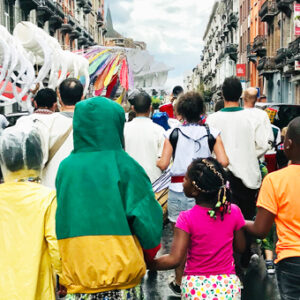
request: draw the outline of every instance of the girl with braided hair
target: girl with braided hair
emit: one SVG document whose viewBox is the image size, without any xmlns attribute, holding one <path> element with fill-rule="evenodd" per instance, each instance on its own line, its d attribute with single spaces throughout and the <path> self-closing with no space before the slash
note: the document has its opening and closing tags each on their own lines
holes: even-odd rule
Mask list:
<svg viewBox="0 0 300 300">
<path fill-rule="evenodd" d="M 181 212 L 177 221 L 175 229 L 171 253 L 155 259 L 150 268 L 156 270 L 166 270 L 175 268 L 187 257 L 185 269 L 181 287 L 181 299 L 188 299 L 195 300 L 199 299 L 214 300 L 227 299 L 236 300 L 241 299 L 240 282 L 235 272 L 235 268 L 233 255 L 233 251 L 239 252 L 243 252 L 245 248 L 245 239 L 242 227 L 246 224 L 239 207 L 230 203 L 226 185 L 227 181 L 226 174 L 219 162 L 213 158 L 201 158 L 193 161 L 189 167 L 185 176 L 183 187 L 184 192 L 187 197 L 195 198 L 196 204 L 192 209 Z"/>
</svg>

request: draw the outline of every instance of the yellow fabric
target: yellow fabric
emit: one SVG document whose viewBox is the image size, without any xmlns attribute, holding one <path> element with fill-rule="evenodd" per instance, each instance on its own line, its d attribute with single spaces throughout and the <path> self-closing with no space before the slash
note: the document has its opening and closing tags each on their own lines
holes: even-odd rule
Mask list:
<svg viewBox="0 0 300 300">
<path fill-rule="evenodd" d="M 146 271 L 143 253 L 140 245 L 137 239 L 132 236 L 111 236 L 86 236 L 59 240 L 59 247 L 62 259 L 62 276 L 60 281 L 67 289 L 69 293 L 96 293 L 110 290 L 131 288 L 139 284 Z"/>
<path fill-rule="evenodd" d="M 107 50 L 104 50 L 93 57 L 89 59 L 89 64 L 90 64 L 100 56 L 109 51 L 109 49 L 105 49 Z"/>
<path fill-rule="evenodd" d="M 55 232 L 55 223 L 56 199 L 55 192 L 39 184 L 30 182 L 9 182 L 0 185 L 0 226 L 1 230 L 0 239 L 0 264 L 1 268 L 0 277 L 0 300 L 55 300 L 53 276 L 53 272 L 60 273 L 61 267 L 57 242 Z"/>
<path fill-rule="evenodd" d="M 105 80 L 104 81 L 104 85 L 105 87 L 109 85 L 110 83 L 116 68 L 118 63 L 119 63 L 120 54 L 119 53 L 115 60 Z"/>
<path fill-rule="evenodd" d="M 299 199 L 300 191 L 299 177 L 300 171 L 300 165 L 292 165 L 275 172 L 273 172 L 266 176 L 264 180 L 258 197 L 257 206 L 264 208 L 275 215 L 275 220 L 278 238 L 278 241 L 276 247 L 277 258 L 276 262 L 289 257 L 300 257 L 300 203 Z"/>
</svg>

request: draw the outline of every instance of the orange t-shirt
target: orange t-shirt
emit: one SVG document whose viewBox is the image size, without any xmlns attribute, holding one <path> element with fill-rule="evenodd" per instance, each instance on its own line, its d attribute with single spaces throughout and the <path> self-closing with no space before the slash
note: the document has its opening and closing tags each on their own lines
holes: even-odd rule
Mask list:
<svg viewBox="0 0 300 300">
<path fill-rule="evenodd" d="M 276 262 L 289 257 L 300 257 L 300 165 L 291 165 L 276 172 L 270 173 L 264 180 L 259 195 L 257 205 L 267 210 L 276 216 L 275 221 L 277 228 L 278 241 L 276 247 L 277 258 Z"/>
</svg>

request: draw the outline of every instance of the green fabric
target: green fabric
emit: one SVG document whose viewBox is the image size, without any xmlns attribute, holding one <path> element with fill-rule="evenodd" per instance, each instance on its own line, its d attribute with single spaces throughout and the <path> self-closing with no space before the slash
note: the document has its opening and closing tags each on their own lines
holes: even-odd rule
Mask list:
<svg viewBox="0 0 300 300">
<path fill-rule="evenodd" d="M 222 112 L 232 112 L 244 110 L 243 109 L 242 107 L 228 107 L 226 108 L 221 109 Z"/>
<path fill-rule="evenodd" d="M 76 105 L 73 122 L 74 134 L 74 151 L 61 163 L 56 177 L 57 199 L 58 204 L 56 216 L 56 224 L 57 238 L 61 239 L 81 236 L 102 235 L 136 235 L 144 249 L 152 249 L 159 244 L 162 231 L 162 210 L 155 198 L 152 190 L 152 186 L 148 177 L 142 167 L 125 152 L 122 147 L 125 116 L 123 108 L 118 104 L 106 98 L 98 97 L 80 102 Z"/>
</svg>

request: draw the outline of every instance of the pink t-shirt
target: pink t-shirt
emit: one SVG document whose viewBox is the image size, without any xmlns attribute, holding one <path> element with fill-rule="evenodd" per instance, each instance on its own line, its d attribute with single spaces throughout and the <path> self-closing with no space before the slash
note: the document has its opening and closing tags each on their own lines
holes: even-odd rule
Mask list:
<svg viewBox="0 0 300 300">
<path fill-rule="evenodd" d="M 235 268 L 233 256 L 233 244 L 234 232 L 242 228 L 245 224 L 244 218 L 238 206 L 231 204 L 231 213 L 224 214 L 224 218 L 223 222 L 218 214 L 216 219 L 211 218 L 207 213 L 211 209 L 196 205 L 190 210 L 181 212 L 177 220 L 176 227 L 186 232 L 190 235 L 190 242 L 188 250 L 187 259 L 185 270 L 185 275 L 208 275 L 235 274 Z"/>
</svg>

